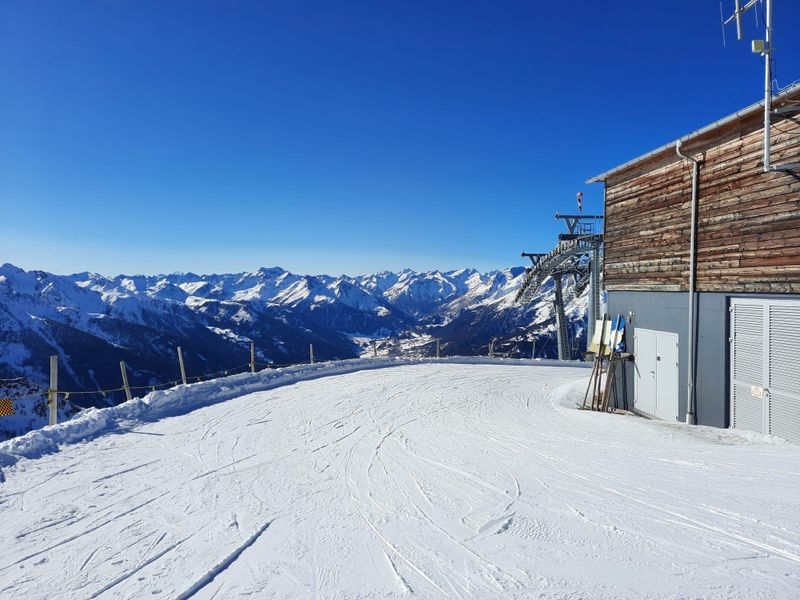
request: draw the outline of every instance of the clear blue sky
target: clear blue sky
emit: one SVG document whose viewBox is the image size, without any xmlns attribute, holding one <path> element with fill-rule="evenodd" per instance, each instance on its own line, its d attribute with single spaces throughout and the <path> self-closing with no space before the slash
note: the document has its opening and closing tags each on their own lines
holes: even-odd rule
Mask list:
<svg viewBox="0 0 800 600">
<path fill-rule="evenodd" d="M 552 213 L 575 210 L 575 193 L 584 190 L 586 211 L 601 211 L 602 186 L 584 184 L 585 179 L 760 99 L 763 63 L 729 28 L 727 48 L 722 46 L 718 0 L 530 2 L 361 1 L 5 0 L 0 5 L 0 261 L 63 273 L 87 270 L 102 272 L 239 271 L 277 264 L 298 272 L 356 273 L 399 268 L 497 268 L 522 263 L 518 252 L 549 250 L 559 229 Z M 800 1 L 775 0 L 777 78 L 782 87 L 800 78 Z M 747 38 L 762 37 L 751 13 L 745 21 Z"/>
</svg>

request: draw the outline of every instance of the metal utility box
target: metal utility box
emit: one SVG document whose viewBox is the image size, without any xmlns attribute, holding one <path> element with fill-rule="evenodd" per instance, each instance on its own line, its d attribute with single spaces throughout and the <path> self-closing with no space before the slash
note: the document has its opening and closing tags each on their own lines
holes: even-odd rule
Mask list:
<svg viewBox="0 0 800 600">
<path fill-rule="evenodd" d="M 679 337 L 676 333 L 636 328 L 634 332 L 635 375 L 634 392 L 634 410 L 650 417 L 671 421 L 678 420 L 679 382 Z"/>
</svg>

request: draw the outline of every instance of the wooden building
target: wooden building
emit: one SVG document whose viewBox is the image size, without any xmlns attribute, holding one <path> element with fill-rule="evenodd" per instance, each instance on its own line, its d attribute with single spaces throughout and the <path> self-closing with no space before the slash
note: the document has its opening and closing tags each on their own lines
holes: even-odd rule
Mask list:
<svg viewBox="0 0 800 600">
<path fill-rule="evenodd" d="M 800 441 L 800 199 L 800 84 L 774 97 L 770 157 L 774 170 L 763 169 L 764 111 L 760 102 L 589 180 L 605 184 L 604 284 L 608 294 L 608 313 L 625 315 L 629 323 L 628 343 L 632 344 L 636 362 L 627 369 L 625 391 L 638 412 L 666 420 L 696 420 L 700 424 L 751 429 Z"/>
</svg>

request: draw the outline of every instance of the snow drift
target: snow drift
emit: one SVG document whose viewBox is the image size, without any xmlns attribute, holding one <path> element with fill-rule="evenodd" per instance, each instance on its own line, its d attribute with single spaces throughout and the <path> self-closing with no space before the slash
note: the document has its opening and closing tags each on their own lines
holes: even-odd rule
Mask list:
<svg viewBox="0 0 800 600">
<path fill-rule="evenodd" d="M 394 366 L 435 362 L 454 364 L 504 364 L 566 366 L 587 367 L 586 363 L 548 360 L 524 361 L 484 357 L 455 357 L 439 359 L 411 358 L 367 358 L 299 365 L 276 369 L 268 369 L 254 373 L 245 373 L 156 391 L 116 406 L 102 409 L 92 408 L 84 410 L 68 421 L 36 430 L 0 443 L 0 467 L 12 465 L 20 458 L 34 458 L 57 450 L 59 446 L 85 440 L 115 428 L 129 428 L 137 423 L 185 413 L 194 409 L 238 397 L 250 393 L 322 377 Z"/>
</svg>

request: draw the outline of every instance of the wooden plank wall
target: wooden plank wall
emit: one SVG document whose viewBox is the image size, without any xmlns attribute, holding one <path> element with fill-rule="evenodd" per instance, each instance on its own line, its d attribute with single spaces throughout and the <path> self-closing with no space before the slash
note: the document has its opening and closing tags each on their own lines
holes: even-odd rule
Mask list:
<svg viewBox="0 0 800 600">
<path fill-rule="evenodd" d="M 681 151 L 704 160 L 700 173 L 697 243 L 697 291 L 800 293 L 800 173 L 764 173 L 762 167 L 762 134 L 760 114 L 714 131 L 705 138 L 686 145 Z M 615 175 L 606 182 L 605 263 L 605 285 L 608 290 L 632 290 L 675 291 L 688 289 L 691 182 L 692 164 L 678 159 L 673 149 L 651 158 L 647 162 Z M 800 119 L 800 115 L 773 123 L 773 164 L 800 162 Z"/>
</svg>

